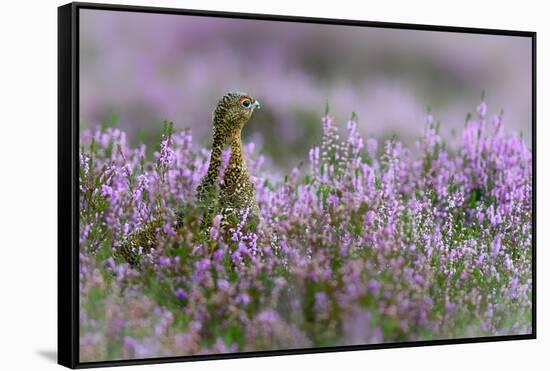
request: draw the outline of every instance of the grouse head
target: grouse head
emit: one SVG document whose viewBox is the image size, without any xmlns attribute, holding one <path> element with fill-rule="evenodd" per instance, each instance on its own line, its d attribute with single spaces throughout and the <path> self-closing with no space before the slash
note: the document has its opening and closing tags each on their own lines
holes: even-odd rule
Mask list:
<svg viewBox="0 0 550 371">
<path fill-rule="evenodd" d="M 219 100 L 213 112 L 213 120 L 214 130 L 220 134 L 230 136 L 239 132 L 251 117 L 254 110 L 261 107 L 259 101 L 248 94 L 240 92 L 228 92 Z"/>
</svg>

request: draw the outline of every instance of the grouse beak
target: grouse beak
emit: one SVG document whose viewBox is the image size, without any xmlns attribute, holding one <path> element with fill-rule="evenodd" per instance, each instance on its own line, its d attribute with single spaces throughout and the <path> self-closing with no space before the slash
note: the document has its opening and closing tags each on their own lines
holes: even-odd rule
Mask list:
<svg viewBox="0 0 550 371">
<path fill-rule="evenodd" d="M 254 102 L 252 106 L 253 109 L 260 109 L 261 107 L 260 103 L 257 99 L 255 100 L 254 101 Z"/>
</svg>

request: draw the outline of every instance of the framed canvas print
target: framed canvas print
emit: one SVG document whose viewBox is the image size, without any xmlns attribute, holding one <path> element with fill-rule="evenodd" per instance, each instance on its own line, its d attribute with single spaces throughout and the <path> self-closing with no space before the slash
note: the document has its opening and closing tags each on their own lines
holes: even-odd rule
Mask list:
<svg viewBox="0 0 550 371">
<path fill-rule="evenodd" d="M 59 363 L 69 367 L 88 367 L 525 339 L 536 337 L 535 226 L 535 121 L 535 32 L 466 28 L 80 3 L 59 7 L 59 234 Z"/>
</svg>

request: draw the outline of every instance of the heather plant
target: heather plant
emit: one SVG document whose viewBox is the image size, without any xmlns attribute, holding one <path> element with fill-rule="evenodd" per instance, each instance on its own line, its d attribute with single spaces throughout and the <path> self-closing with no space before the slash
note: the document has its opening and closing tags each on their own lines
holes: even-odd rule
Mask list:
<svg viewBox="0 0 550 371">
<path fill-rule="evenodd" d="M 227 228 L 221 226 L 221 216 L 216 216 L 207 234 L 201 231 L 202 210 L 196 206 L 195 189 L 208 168 L 209 150 L 194 146 L 190 131 L 176 132 L 166 123 L 158 151 L 149 159 L 145 145 L 131 148 L 123 131 L 115 128 L 86 129 L 81 133 L 80 166 L 80 361 L 88 361 L 393 342 L 531 333 L 532 297 L 532 153 L 519 134 L 504 131 L 502 115 L 488 116 L 485 102 L 481 102 L 475 115 L 469 115 L 461 132 L 444 140 L 431 114 L 426 119 L 424 133 L 413 148 L 407 148 L 396 138 L 384 141 L 360 136 L 356 116 L 348 120 L 343 133 L 328 114 L 322 118 L 322 140 L 309 151 L 309 159 L 281 179 L 274 177 L 252 142 L 244 147 L 261 214 L 260 222 L 251 228 L 246 217 Z M 156 219 L 159 243 L 151 249 L 137 248 L 138 264 L 131 265 L 116 253 L 125 235 Z M 170 210 L 177 210 L 182 220 L 178 219 Z"/>
</svg>

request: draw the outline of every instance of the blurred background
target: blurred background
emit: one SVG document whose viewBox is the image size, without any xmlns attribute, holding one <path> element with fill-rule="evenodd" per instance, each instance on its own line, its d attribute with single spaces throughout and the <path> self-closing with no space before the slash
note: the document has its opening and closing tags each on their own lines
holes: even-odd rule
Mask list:
<svg viewBox="0 0 550 371">
<path fill-rule="evenodd" d="M 94 128 L 102 123 L 114 123 L 128 133 L 130 142 L 155 146 L 159 144 L 163 120 L 172 120 L 176 129 L 191 128 L 196 145 L 211 146 L 211 113 L 218 99 L 228 90 L 244 91 L 259 99 L 262 105 L 243 132 L 244 141 L 254 141 L 261 152 L 269 157 L 278 170 L 286 171 L 307 158 L 308 149 L 319 142 L 321 134 L 321 119 L 328 101 L 331 115 L 343 126 L 355 111 L 362 135 L 383 138 L 395 135 L 409 145 L 423 133 L 425 115 L 429 107 L 436 120 L 440 120 L 443 135 L 462 127 L 467 113 L 474 112 L 484 90 L 490 114 L 504 111 L 505 128 L 522 132 L 526 140 L 531 141 L 531 39 L 518 37 L 404 30 L 204 17 L 91 10 L 80 10 L 80 113 L 82 126 Z"/>
</svg>

